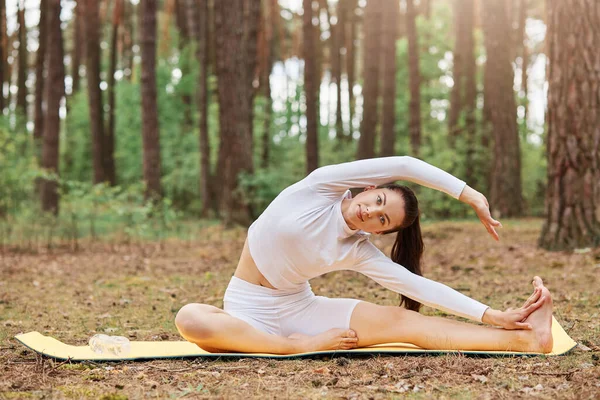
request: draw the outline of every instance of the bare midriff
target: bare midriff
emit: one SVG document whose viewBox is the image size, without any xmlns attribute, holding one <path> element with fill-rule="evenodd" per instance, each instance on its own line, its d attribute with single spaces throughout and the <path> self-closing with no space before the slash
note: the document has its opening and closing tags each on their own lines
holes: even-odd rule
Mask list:
<svg viewBox="0 0 600 400">
<path fill-rule="evenodd" d="M 250 252 L 248 243 L 248 239 L 246 239 L 244 247 L 236 270 L 234 276 L 238 278 L 253 284 L 273 289 L 276 289 L 263 275 L 258 269 L 252 257 Z"/>
</svg>

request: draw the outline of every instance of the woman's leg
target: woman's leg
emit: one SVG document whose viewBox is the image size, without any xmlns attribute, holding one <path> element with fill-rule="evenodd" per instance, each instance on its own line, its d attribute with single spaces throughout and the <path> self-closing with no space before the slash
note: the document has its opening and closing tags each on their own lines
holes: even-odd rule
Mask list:
<svg viewBox="0 0 600 400">
<path fill-rule="evenodd" d="M 354 331 L 342 329 L 332 329 L 317 336 L 297 338 L 288 338 L 266 333 L 214 306 L 193 303 L 186 305 L 180 309 L 175 319 L 175 323 L 181 335 L 187 340 L 196 344 L 205 350 L 211 352 L 251 352 L 281 354 L 289 354 L 321 350 L 348 349 L 356 347 L 357 339 Z"/>
<path fill-rule="evenodd" d="M 442 349 L 469 350 L 551 352 L 552 346 L 551 326 L 552 320 L 552 301 L 548 289 L 544 287 L 540 278 L 534 279 L 534 286 L 543 288 L 542 294 L 545 298 L 544 304 L 537 310 L 531 314 L 527 320 L 532 326 L 533 330 L 506 330 L 497 328 L 480 326 L 437 317 L 429 317 L 400 307 L 380 306 L 374 304 L 363 302 L 357 305 L 352 315 L 350 326 L 356 332 L 359 339 L 358 346 L 362 347 L 377 344 L 395 342 L 411 343 L 426 349 Z"/>
</svg>

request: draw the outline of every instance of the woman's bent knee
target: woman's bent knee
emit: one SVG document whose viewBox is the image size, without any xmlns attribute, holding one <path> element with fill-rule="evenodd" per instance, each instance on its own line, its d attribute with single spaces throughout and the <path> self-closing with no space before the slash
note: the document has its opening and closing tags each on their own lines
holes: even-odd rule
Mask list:
<svg viewBox="0 0 600 400">
<path fill-rule="evenodd" d="M 210 337 L 212 333 L 210 321 L 210 314 L 218 313 L 223 311 L 213 306 L 195 303 L 191 303 L 182 307 L 178 312 L 175 318 L 175 324 L 180 333 L 184 338 L 198 340 L 204 339 Z"/>
</svg>

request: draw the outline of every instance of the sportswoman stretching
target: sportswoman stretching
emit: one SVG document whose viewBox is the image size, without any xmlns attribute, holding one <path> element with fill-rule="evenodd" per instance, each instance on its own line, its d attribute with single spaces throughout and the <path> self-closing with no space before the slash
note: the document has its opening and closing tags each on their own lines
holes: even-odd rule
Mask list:
<svg viewBox="0 0 600 400">
<path fill-rule="evenodd" d="M 259 352 L 283 354 L 332 349 L 347 349 L 391 342 L 411 343 L 427 349 L 484 350 L 550 352 L 553 345 L 551 331 L 552 306 L 551 295 L 538 276 L 533 279 L 534 292 L 520 309 L 503 311 L 495 310 L 444 285 L 422 277 L 420 265 L 423 248 L 419 220 L 418 202 L 413 192 L 405 186 L 393 185 L 377 187 L 397 180 L 406 180 L 442 191 L 472 206 L 489 233 L 498 241 L 495 228 L 502 225 L 492 218 L 486 198 L 455 177 L 418 159 L 406 156 L 364 160 L 319 168 L 304 179 L 282 191 L 250 228 L 239 263 L 224 296 L 224 310 L 205 304 L 187 304 L 177 313 L 175 324 L 184 338 L 211 352 Z M 382 306 L 358 300 L 315 296 L 308 282 L 311 278 L 336 270 L 352 270 L 364 274 L 390 290 L 400 293 L 405 307 Z M 502 328 L 487 327 L 418 314 L 420 303 L 466 318 Z M 369 241 L 369 233 L 382 234 L 398 232 L 390 260 Z M 364 191 L 352 198 L 349 188 L 364 187 Z"/>
</svg>

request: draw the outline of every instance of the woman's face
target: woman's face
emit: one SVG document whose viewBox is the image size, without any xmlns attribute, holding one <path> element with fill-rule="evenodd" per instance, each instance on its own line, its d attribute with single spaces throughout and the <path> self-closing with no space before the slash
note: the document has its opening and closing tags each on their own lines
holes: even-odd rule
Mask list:
<svg viewBox="0 0 600 400">
<path fill-rule="evenodd" d="M 379 189 L 371 185 L 353 198 L 344 215 L 346 222 L 351 229 L 360 229 L 366 232 L 378 234 L 382 232 L 394 229 L 402 224 L 405 215 L 404 208 L 404 200 L 400 193 L 396 191 L 388 189 Z"/>
</svg>

